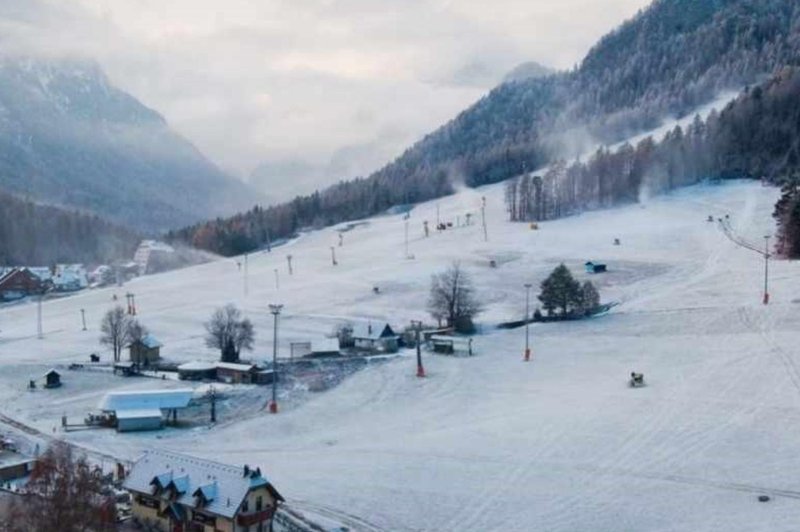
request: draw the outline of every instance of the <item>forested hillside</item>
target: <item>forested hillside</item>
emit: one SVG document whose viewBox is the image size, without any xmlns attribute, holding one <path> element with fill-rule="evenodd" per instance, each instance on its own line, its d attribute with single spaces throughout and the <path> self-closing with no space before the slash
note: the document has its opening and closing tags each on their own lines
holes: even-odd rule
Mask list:
<svg viewBox="0 0 800 532">
<path fill-rule="evenodd" d="M 52 60 L 4 57 L 0 62 L 0 188 L 43 202 L 71 206 L 144 231 L 161 231 L 213 216 L 233 213 L 259 201 L 259 196 L 238 181 L 226 175 L 210 162 L 190 143 L 170 129 L 162 117 L 110 83 L 99 67 L 91 62 L 72 60 Z"/>
<path fill-rule="evenodd" d="M 221 254 L 239 253 L 265 244 L 267 236 L 285 237 L 304 227 L 324 225 L 375 214 L 393 206 L 418 202 L 451 193 L 456 182 L 474 186 L 497 182 L 566 157 L 573 157 L 589 146 L 622 140 L 634 133 L 657 126 L 665 117 L 685 114 L 713 98 L 719 91 L 758 83 L 786 65 L 798 64 L 800 56 L 800 5 L 794 0 L 656 0 L 650 7 L 601 40 L 574 71 L 503 84 L 445 126 L 424 138 L 393 162 L 366 179 L 355 179 L 285 204 L 195 226 L 173 233 L 169 236 Z"/>
<path fill-rule="evenodd" d="M 678 126 L 657 143 L 650 136 L 634 146 L 626 143 L 614 151 L 601 147 L 588 161 L 569 164 L 562 160 L 553 164 L 543 176 L 524 175 L 509 181 L 506 187 L 506 202 L 512 220 L 533 221 L 552 219 L 579 212 L 638 200 L 641 194 L 656 194 L 706 179 L 755 178 L 784 186 L 784 199 L 777 205 L 776 213 L 781 233 L 777 244 L 779 252 L 788 256 L 800 256 L 800 198 L 797 187 L 800 183 L 800 96 L 800 69 L 787 67 L 767 82 L 746 91 L 720 113 L 712 112 L 705 122 L 698 117 L 685 131 Z"/>
<path fill-rule="evenodd" d="M 113 225 L 93 215 L 67 211 L 56 207 L 39 205 L 0 191 L 0 265 L 27 265 L 44 266 L 59 262 L 102 263 L 124 258 L 131 258 L 140 238 L 131 231 Z"/>
</svg>

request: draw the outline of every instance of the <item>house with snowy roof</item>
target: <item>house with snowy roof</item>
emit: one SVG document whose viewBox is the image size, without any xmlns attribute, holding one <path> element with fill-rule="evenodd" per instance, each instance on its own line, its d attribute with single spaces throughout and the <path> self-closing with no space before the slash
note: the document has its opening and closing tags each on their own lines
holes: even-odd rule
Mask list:
<svg viewBox="0 0 800 532">
<path fill-rule="evenodd" d="M 132 363 L 141 367 L 147 367 L 156 363 L 160 360 L 160 348 L 164 345 L 151 334 L 147 334 L 140 338 L 135 340 L 128 345 L 130 360 Z"/>
<path fill-rule="evenodd" d="M 285 500 L 258 468 L 232 466 L 177 453 L 159 450 L 149 450 L 134 463 L 123 485 L 132 495 L 132 515 L 143 526 L 163 530 L 231 531 L 266 532 L 272 530 L 272 520 L 278 505 Z"/>
<path fill-rule="evenodd" d="M 4 275 L 0 276 L 0 301 L 9 301 L 23 298 L 29 295 L 41 293 L 44 289 L 44 285 L 39 277 L 37 276 L 26 267 L 8 269 Z"/>
<path fill-rule="evenodd" d="M 355 348 L 362 351 L 394 353 L 398 351 L 399 347 L 399 337 L 387 322 L 382 325 L 373 325 L 371 322 L 366 324 L 357 324 L 352 327 L 351 337 Z"/>
</svg>

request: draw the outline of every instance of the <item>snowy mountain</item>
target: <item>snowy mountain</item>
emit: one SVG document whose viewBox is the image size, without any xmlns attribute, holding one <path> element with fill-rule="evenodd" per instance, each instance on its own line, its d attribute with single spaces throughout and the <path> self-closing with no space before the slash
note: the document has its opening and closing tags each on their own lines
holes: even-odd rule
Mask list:
<svg viewBox="0 0 800 532">
<path fill-rule="evenodd" d="M 44 202 L 79 208 L 141 230 L 156 231 L 245 208 L 260 198 L 240 182 L 226 175 L 205 158 L 193 145 L 171 130 L 163 118 L 128 94 L 114 87 L 95 63 L 72 60 L 7 59 L 0 60 L 0 188 Z"/>
<path fill-rule="evenodd" d="M 393 161 L 366 179 L 355 179 L 268 209 L 256 209 L 229 219 L 182 229 L 173 236 L 219 253 L 233 254 L 263 246 L 268 232 L 270 238 L 291 236 L 299 230 L 374 215 L 399 205 L 407 205 L 451 194 L 462 185 L 473 186 L 494 183 L 596 150 L 598 146 L 613 144 L 655 129 L 677 117 L 690 116 L 720 96 L 766 80 L 777 70 L 800 61 L 800 9 L 794 0 L 659 0 L 599 41 L 576 70 L 501 85 L 449 123 L 423 138 Z M 782 143 L 795 144 L 797 139 L 777 122 L 764 128 L 766 134 L 783 135 Z M 750 168 L 741 168 L 738 176 L 755 175 Z M 759 148 L 752 160 L 771 155 Z M 736 131 L 724 130 L 723 135 L 741 137 Z M 750 117 L 761 121 L 757 108 Z M 636 199 L 638 190 L 625 191 Z"/>
</svg>

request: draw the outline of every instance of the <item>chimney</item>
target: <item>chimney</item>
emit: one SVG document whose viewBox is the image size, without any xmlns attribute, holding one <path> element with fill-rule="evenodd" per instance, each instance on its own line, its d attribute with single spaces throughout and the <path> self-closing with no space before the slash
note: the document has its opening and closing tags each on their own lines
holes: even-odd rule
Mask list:
<svg viewBox="0 0 800 532">
<path fill-rule="evenodd" d="M 250 471 L 249 467 L 248 465 L 244 465 L 244 477 L 246 477 L 249 475 Z"/>
<path fill-rule="evenodd" d="M 372 322 L 368 323 L 368 334 L 372 334 L 372 327 L 371 323 Z"/>
</svg>

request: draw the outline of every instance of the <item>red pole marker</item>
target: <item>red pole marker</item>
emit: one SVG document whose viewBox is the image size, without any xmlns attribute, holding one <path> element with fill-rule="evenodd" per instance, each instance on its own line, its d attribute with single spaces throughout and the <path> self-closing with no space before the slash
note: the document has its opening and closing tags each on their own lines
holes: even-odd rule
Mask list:
<svg viewBox="0 0 800 532">
<path fill-rule="evenodd" d="M 273 414 L 276 414 L 278 411 L 278 407 L 277 402 L 271 401 L 269 403 L 269 412 Z"/>
<path fill-rule="evenodd" d="M 530 349 L 526 349 L 524 353 L 524 361 L 529 363 L 531 355 L 531 351 Z"/>
</svg>

